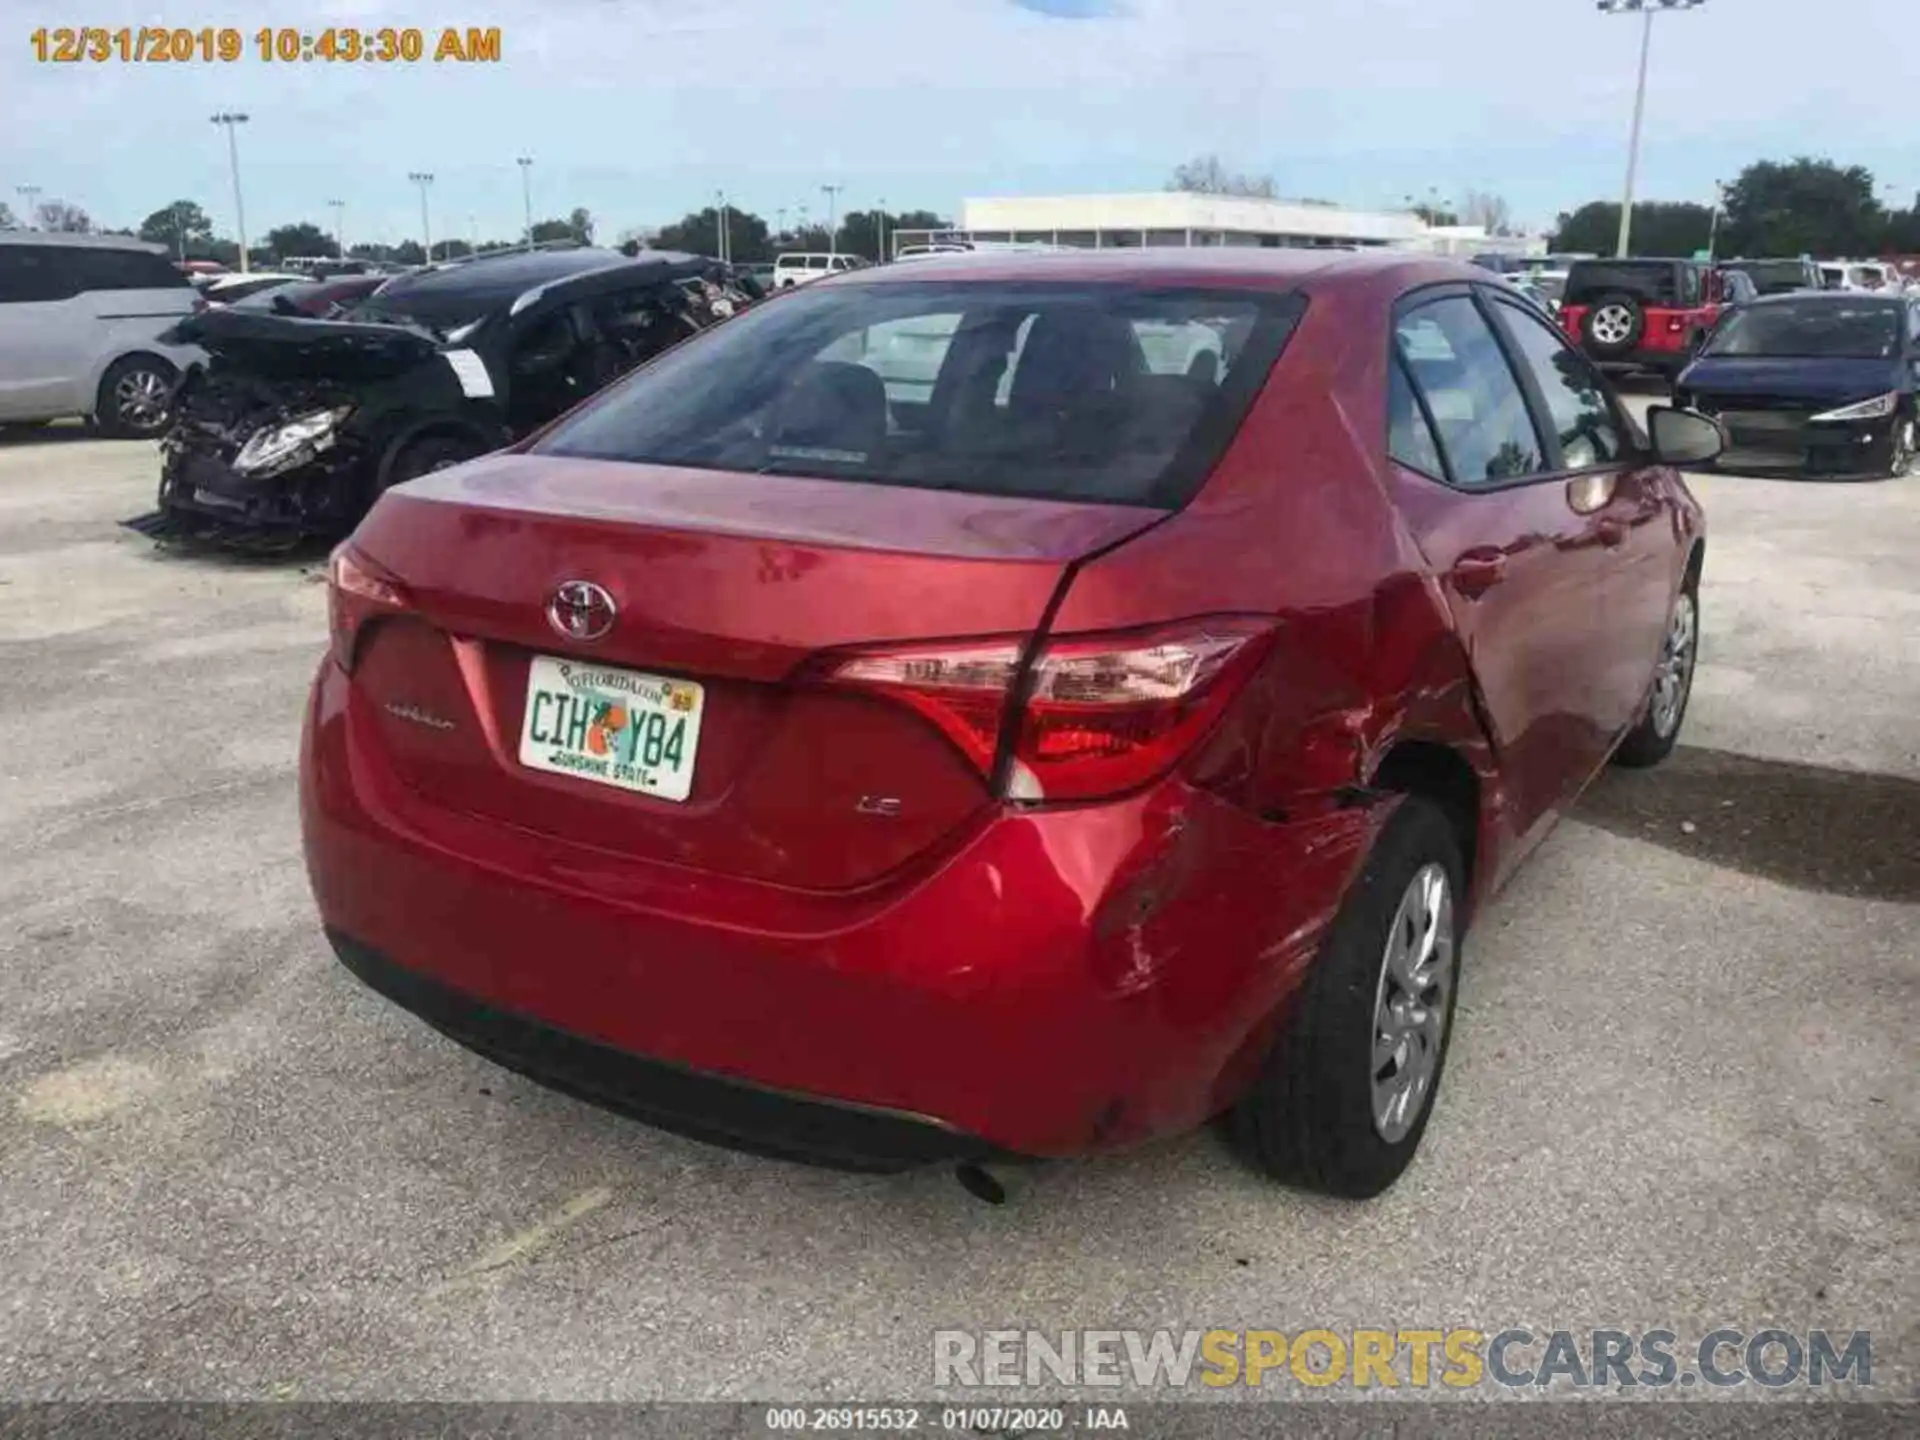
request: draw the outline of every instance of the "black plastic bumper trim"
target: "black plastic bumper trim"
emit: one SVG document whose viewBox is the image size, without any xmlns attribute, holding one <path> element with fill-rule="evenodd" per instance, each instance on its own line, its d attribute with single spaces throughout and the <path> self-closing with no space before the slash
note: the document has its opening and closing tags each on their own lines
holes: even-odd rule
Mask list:
<svg viewBox="0 0 1920 1440">
<path fill-rule="evenodd" d="M 492 1006 L 398 964 L 351 937 L 329 928 L 326 934 L 342 964 L 365 984 L 463 1045 L 498 1064 L 556 1090 L 667 1131 L 757 1155 L 849 1171 L 891 1173 L 935 1163 L 1018 1159 L 985 1141 L 927 1118 L 780 1091 L 623 1051 Z"/>
</svg>

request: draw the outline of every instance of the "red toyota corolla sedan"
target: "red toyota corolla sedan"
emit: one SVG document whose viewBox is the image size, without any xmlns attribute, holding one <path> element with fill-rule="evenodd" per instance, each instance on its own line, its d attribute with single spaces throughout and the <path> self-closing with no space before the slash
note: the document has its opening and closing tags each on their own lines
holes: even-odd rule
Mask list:
<svg viewBox="0 0 1920 1440">
<path fill-rule="evenodd" d="M 682 345 L 526 443 L 388 492 L 331 563 L 332 639 L 305 717 L 301 804 L 310 875 L 325 928 L 343 963 L 374 988 L 502 1065 L 664 1127 L 761 1152 L 861 1169 L 1103 1151 L 1228 1114 L 1245 1153 L 1276 1177 L 1350 1197 L 1390 1185 L 1418 1146 L 1444 1066 L 1466 923 L 1607 761 L 1650 765 L 1672 748 L 1686 708 L 1697 640 L 1702 514 L 1671 466 L 1711 458 L 1721 434 L 1694 413 L 1656 407 L 1645 435 L 1545 315 L 1486 272 L 1418 257 L 1223 250 L 938 258 L 805 286 Z"/>
</svg>

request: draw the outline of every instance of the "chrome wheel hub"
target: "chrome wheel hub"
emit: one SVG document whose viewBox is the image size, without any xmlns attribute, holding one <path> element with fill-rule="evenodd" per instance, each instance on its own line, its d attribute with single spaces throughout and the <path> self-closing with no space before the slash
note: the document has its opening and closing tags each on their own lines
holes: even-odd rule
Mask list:
<svg viewBox="0 0 1920 1440">
<path fill-rule="evenodd" d="M 1428 864 L 1415 875 L 1405 891 L 1390 928 L 1377 987 L 1373 1021 L 1371 1091 L 1373 1121 L 1378 1135 L 1391 1144 L 1404 1139 L 1417 1121 L 1437 1075 L 1444 1037 L 1455 950 L 1453 905 L 1447 872 L 1438 864 Z"/>
<path fill-rule="evenodd" d="M 169 388 L 162 375 L 150 370 L 135 370 L 120 378 L 115 387 L 114 399 L 121 418 L 129 424 L 141 428 L 150 428 L 159 424 L 164 417 Z"/>
<path fill-rule="evenodd" d="M 1650 714 L 1655 733 L 1663 740 L 1671 736 L 1678 726 L 1688 692 L 1697 646 L 1697 609 L 1694 595 L 1683 592 L 1677 600 L 1665 639 L 1655 679 Z"/>
<path fill-rule="evenodd" d="M 1631 312 L 1621 305 L 1605 306 L 1595 313 L 1592 322 L 1592 330 L 1595 338 L 1605 344 L 1616 345 L 1625 343 L 1631 334 L 1632 322 Z"/>
</svg>

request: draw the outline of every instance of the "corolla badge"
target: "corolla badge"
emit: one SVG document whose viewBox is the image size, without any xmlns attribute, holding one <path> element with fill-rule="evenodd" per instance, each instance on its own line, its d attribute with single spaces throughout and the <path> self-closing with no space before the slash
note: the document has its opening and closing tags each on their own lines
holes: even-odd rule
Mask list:
<svg viewBox="0 0 1920 1440">
<path fill-rule="evenodd" d="M 590 642 L 603 638 L 612 628 L 617 618 L 617 606 L 606 589 L 590 581 L 570 580 L 558 586 L 547 605 L 547 618 L 559 634 L 573 641 Z"/>
</svg>

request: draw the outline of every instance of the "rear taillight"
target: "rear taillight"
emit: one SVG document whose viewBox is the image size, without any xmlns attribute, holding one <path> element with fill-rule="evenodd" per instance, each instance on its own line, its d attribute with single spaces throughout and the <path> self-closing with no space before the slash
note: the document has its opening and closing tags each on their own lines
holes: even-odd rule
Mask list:
<svg viewBox="0 0 1920 1440">
<path fill-rule="evenodd" d="M 1264 651 L 1270 621 L 1227 616 L 1125 634 L 1058 637 L 1040 648 L 1023 680 L 1017 641 L 891 649 L 831 659 L 818 674 L 826 683 L 863 690 L 908 706 L 936 725 L 987 778 L 1002 773 L 1005 798 L 1024 802 L 1089 800 L 1131 791 L 1164 774 L 1211 728 Z M 1011 731 L 1011 749 L 1003 767 L 999 764 L 1002 733 Z M 1006 715 L 1019 693 L 1018 721 L 1009 728 Z"/>
<path fill-rule="evenodd" d="M 384 616 L 402 613 L 410 607 L 404 591 L 396 583 L 378 574 L 343 542 L 331 555 L 328 574 L 330 636 L 333 655 L 342 668 L 351 672 L 358 635 L 370 621 Z"/>
</svg>

